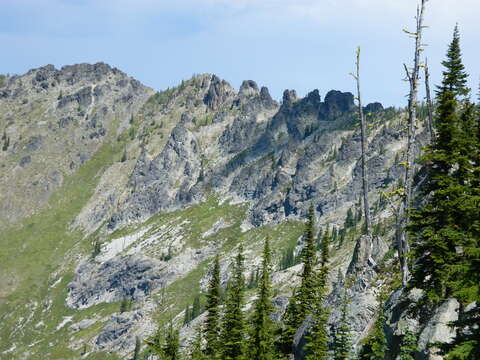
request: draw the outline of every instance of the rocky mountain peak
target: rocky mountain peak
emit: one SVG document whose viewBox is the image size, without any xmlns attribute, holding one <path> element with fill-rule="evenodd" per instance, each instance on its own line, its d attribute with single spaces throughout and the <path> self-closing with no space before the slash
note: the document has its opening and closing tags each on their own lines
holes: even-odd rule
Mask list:
<svg viewBox="0 0 480 360">
<path fill-rule="evenodd" d="M 251 80 L 244 80 L 241 85 L 240 88 L 239 93 L 239 97 L 247 97 L 256 96 L 260 94 L 259 89 L 255 81 Z"/>
<path fill-rule="evenodd" d="M 213 74 L 210 79 L 209 84 L 208 90 L 204 98 L 204 102 L 209 110 L 215 110 L 217 109 L 230 98 L 235 96 L 236 93 L 229 83 Z"/>
<path fill-rule="evenodd" d="M 375 103 L 370 103 L 365 106 L 365 112 L 368 113 L 377 113 L 384 110 L 384 108 L 382 104 L 378 102 L 373 102 Z"/>
<path fill-rule="evenodd" d="M 288 89 L 284 91 L 282 100 L 283 104 L 284 107 L 288 108 L 292 106 L 295 101 L 296 103 L 297 99 L 297 95 L 295 90 L 288 90 Z"/>
<path fill-rule="evenodd" d="M 326 109 L 329 114 L 335 115 L 340 113 L 344 113 L 352 110 L 355 106 L 354 101 L 354 95 L 349 92 L 343 92 L 336 90 L 331 90 L 326 94 L 325 98 L 325 102 Z"/>
</svg>

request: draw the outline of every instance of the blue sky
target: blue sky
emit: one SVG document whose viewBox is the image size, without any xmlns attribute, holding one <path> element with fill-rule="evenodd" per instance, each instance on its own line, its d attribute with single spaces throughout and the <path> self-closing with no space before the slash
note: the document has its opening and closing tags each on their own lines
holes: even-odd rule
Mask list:
<svg viewBox="0 0 480 360">
<path fill-rule="evenodd" d="M 354 54 L 356 46 L 362 47 L 362 75 L 364 102 L 380 101 L 386 105 L 405 106 L 408 87 L 403 80 L 403 63 L 411 63 L 413 43 L 401 30 L 405 28 L 413 29 L 417 0 L 178 0 L 174 1 L 152 0 L 0 0 L 0 41 L 2 45 L 0 72 L 22 74 L 30 69 L 48 64 L 58 66 L 82 62 L 107 62 L 155 89 L 162 89 L 174 85 L 196 73 L 215 73 L 238 88 L 242 80 L 251 79 L 262 85 L 268 86 L 273 96 L 278 99 L 286 88 L 295 89 L 300 96 L 317 87 L 323 96 L 330 89 L 354 92 L 354 83 L 349 74 L 354 68 Z M 430 0 L 427 4 L 425 38 L 427 45 L 425 53 L 429 60 L 433 82 L 439 83 L 442 61 L 456 21 L 460 25 L 464 61 L 470 75 L 471 87 L 477 91 L 480 74 L 480 56 L 478 16 L 480 12 L 480 0 Z"/>
</svg>

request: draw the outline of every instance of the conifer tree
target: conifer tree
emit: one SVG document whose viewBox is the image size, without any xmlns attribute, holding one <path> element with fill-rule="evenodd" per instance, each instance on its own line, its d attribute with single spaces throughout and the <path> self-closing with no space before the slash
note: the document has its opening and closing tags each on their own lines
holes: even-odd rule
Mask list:
<svg viewBox="0 0 480 360">
<path fill-rule="evenodd" d="M 346 360 L 350 359 L 352 347 L 351 338 L 351 333 L 348 316 L 348 305 L 349 301 L 347 291 L 348 290 L 344 289 L 344 293 L 342 299 L 341 310 L 341 314 L 338 326 L 335 333 L 334 352 L 334 360 Z"/>
<path fill-rule="evenodd" d="M 277 345 L 280 352 L 286 355 L 290 354 L 293 350 L 293 340 L 296 332 L 303 319 L 300 318 L 298 308 L 297 291 L 294 289 L 291 297 L 282 318 L 283 326 L 280 332 L 280 338 Z"/>
<path fill-rule="evenodd" d="M 220 323 L 220 267 L 219 256 L 217 255 L 214 261 L 211 277 L 209 284 L 207 296 L 207 304 L 206 308 L 207 312 L 205 323 L 205 341 L 206 339 L 205 353 L 209 358 L 213 358 L 218 355 L 219 347 Z"/>
<path fill-rule="evenodd" d="M 327 230 L 324 235 L 323 239 L 322 244 L 321 261 L 322 267 L 326 266 L 330 256 L 330 248 L 331 236 L 327 227 Z"/>
<path fill-rule="evenodd" d="M 196 317 L 200 315 L 201 311 L 200 296 L 198 295 L 196 295 L 193 302 L 191 314 L 191 320 L 195 319 Z"/>
<path fill-rule="evenodd" d="M 460 36 L 458 26 L 458 24 L 454 27 L 453 38 L 449 46 L 447 53 L 447 59 L 441 63 L 446 68 L 443 72 L 443 76 L 442 85 L 438 87 L 440 94 L 447 92 L 451 92 L 455 97 L 468 95 L 469 91 L 467 84 L 467 80 L 468 76 L 465 71 L 461 56 L 460 41 Z"/>
<path fill-rule="evenodd" d="M 271 285 L 270 281 L 271 263 L 271 252 L 268 238 L 266 238 L 263 253 L 262 269 L 259 287 L 257 293 L 258 296 L 254 306 L 254 311 L 252 319 L 252 329 L 250 351 L 252 358 L 258 360 L 274 360 L 274 324 L 271 315 L 274 309 L 271 297 Z"/>
<path fill-rule="evenodd" d="M 328 244 L 324 243 L 322 249 L 322 266 L 319 272 L 314 274 L 315 282 L 315 298 L 312 307 L 312 323 L 307 336 L 308 341 L 306 345 L 307 360 L 329 360 L 329 352 L 328 345 L 329 341 L 328 320 L 330 312 L 329 308 L 324 304 L 328 292 L 327 283 L 329 270 L 328 266 L 329 256 Z"/>
<path fill-rule="evenodd" d="M 457 329 L 456 335 L 452 342 L 444 344 L 441 347 L 442 352 L 446 360 L 475 360 L 480 359 L 480 312 L 479 299 L 477 302 L 475 307 L 466 311 L 462 311 L 459 320 L 455 321 L 453 324 Z"/>
<path fill-rule="evenodd" d="M 180 342 L 179 337 L 179 333 L 178 329 L 174 329 L 171 321 L 164 339 L 159 329 L 155 336 L 151 339 L 146 342 L 149 349 L 159 356 L 163 359 L 168 360 L 179 360 L 180 358 L 179 346 Z"/>
<path fill-rule="evenodd" d="M 137 336 L 136 336 L 135 340 L 135 345 L 134 352 L 132 360 L 139 360 L 140 353 L 141 347 L 141 342 L 139 337 Z"/>
<path fill-rule="evenodd" d="M 471 260 L 465 252 L 477 248 L 479 234 L 478 198 L 474 185 L 474 165 L 470 158 L 474 145 L 471 134 L 474 121 L 471 120 L 473 113 L 468 103 L 462 111 L 458 97 L 467 94 L 466 79 L 460 54 L 458 29 L 456 26 L 452 42 L 447 53 L 447 60 L 443 62 L 445 69 L 442 84 L 437 94 L 438 110 L 436 115 L 437 133 L 435 140 L 427 150 L 422 160 L 429 163 L 429 179 L 423 188 L 423 196 L 427 199 L 418 210 L 412 212 L 410 230 L 415 239 L 414 255 L 417 260 L 410 285 L 424 289 L 429 300 L 437 302 L 456 293 L 460 296 L 466 295 L 457 292 L 469 284 L 461 284 L 465 280 L 470 283 L 471 278 L 461 279 L 458 275 L 469 271 Z"/>
<path fill-rule="evenodd" d="M 305 244 L 302 252 L 303 268 L 300 287 L 296 290 L 290 299 L 283 317 L 283 321 L 284 325 L 281 332 L 281 336 L 279 346 L 282 352 L 287 356 L 292 350 L 293 339 L 297 330 L 309 313 L 318 308 L 317 304 L 319 300 L 319 292 L 321 293 L 319 285 L 322 282 L 318 279 L 320 275 L 316 273 L 314 268 L 317 261 L 315 241 L 314 235 L 315 231 L 314 220 L 314 211 L 313 206 L 310 206 L 304 239 L 305 239 Z M 328 226 L 323 236 L 322 247 L 322 268 L 328 260 L 330 235 Z M 324 321 L 319 318 L 319 322 Z"/>
<path fill-rule="evenodd" d="M 416 335 L 412 330 L 408 329 L 403 336 L 403 337 L 400 348 L 400 355 L 399 360 L 415 360 L 415 353 L 417 350 L 417 339 Z"/>
<path fill-rule="evenodd" d="M 384 327 L 386 319 L 383 308 L 383 303 L 381 302 L 379 307 L 378 316 L 377 320 L 374 327 L 372 331 L 369 335 L 365 340 L 362 348 L 359 354 L 359 360 L 384 360 L 387 349 L 386 336 L 385 338 Z"/>
<path fill-rule="evenodd" d="M 176 360 L 180 359 L 179 344 L 180 344 L 179 333 L 179 329 L 174 329 L 171 321 L 168 329 L 163 350 L 163 355 L 166 360 Z"/>
<path fill-rule="evenodd" d="M 184 312 L 184 318 L 183 325 L 187 325 L 191 320 L 190 310 L 190 306 L 187 305 Z"/>
<path fill-rule="evenodd" d="M 350 207 L 347 211 L 347 214 L 345 222 L 345 228 L 349 228 L 354 226 L 355 220 L 352 209 Z"/>
<path fill-rule="evenodd" d="M 301 277 L 301 283 L 297 295 L 299 316 L 303 321 L 308 313 L 312 310 L 312 306 L 316 298 L 315 289 L 316 281 L 314 271 L 314 267 L 316 263 L 316 251 L 314 233 L 315 235 L 314 223 L 315 217 L 313 205 L 311 205 L 308 214 L 308 221 L 306 227 L 304 238 L 305 243 L 302 254 L 303 266 L 303 271 Z"/>
<path fill-rule="evenodd" d="M 196 335 L 192 344 L 191 345 L 190 356 L 190 360 L 206 360 L 207 358 L 203 351 L 202 350 L 202 331 L 201 327 L 198 327 Z"/>
<path fill-rule="evenodd" d="M 245 333 L 246 331 L 245 316 L 243 309 L 244 303 L 245 282 L 243 273 L 244 269 L 243 247 L 241 245 L 235 260 L 235 265 L 233 271 L 233 277 L 227 290 L 227 298 L 225 306 L 225 312 L 223 318 L 223 322 L 220 336 L 221 342 L 221 350 L 222 360 L 241 360 L 245 358 Z"/>
</svg>

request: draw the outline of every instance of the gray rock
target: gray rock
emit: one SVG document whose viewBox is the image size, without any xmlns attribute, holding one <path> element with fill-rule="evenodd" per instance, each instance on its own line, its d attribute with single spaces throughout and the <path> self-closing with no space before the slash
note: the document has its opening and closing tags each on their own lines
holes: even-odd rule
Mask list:
<svg viewBox="0 0 480 360">
<path fill-rule="evenodd" d="M 85 329 L 96 323 L 99 320 L 97 319 L 84 319 L 79 322 L 71 325 L 70 328 L 74 331 L 80 331 Z"/>
<path fill-rule="evenodd" d="M 80 106 L 86 107 L 90 105 L 92 102 L 92 87 L 85 87 L 73 94 L 64 96 L 59 100 L 58 104 L 58 108 L 63 108 L 69 104 L 74 103 L 75 103 Z"/>
<path fill-rule="evenodd" d="M 31 156 L 29 155 L 22 157 L 19 162 L 19 164 L 22 168 L 23 167 L 30 163 L 31 161 Z"/>
<path fill-rule="evenodd" d="M 241 85 L 238 96 L 247 98 L 249 97 L 256 96 L 260 95 L 258 87 L 255 81 L 251 80 L 244 80 Z"/>
<path fill-rule="evenodd" d="M 384 109 L 382 104 L 378 102 L 376 102 L 372 103 L 366 104 L 368 105 L 364 107 L 364 112 L 367 114 L 372 113 L 376 113 L 380 112 Z"/>
<path fill-rule="evenodd" d="M 387 244 L 378 236 L 369 237 L 368 235 L 363 235 L 357 239 L 357 241 L 352 258 L 347 271 L 347 275 L 352 275 L 358 278 L 364 279 L 369 270 L 375 270 L 377 264 L 383 257 L 388 250 Z"/>
<path fill-rule="evenodd" d="M 110 320 L 105 327 L 104 327 L 96 338 L 95 343 L 97 349 L 101 350 L 110 349 L 115 349 L 116 352 L 125 354 L 133 351 L 135 344 L 135 335 L 131 333 L 132 328 L 145 317 L 142 312 L 127 312 L 129 313 L 116 314 L 111 316 Z"/>
<path fill-rule="evenodd" d="M 354 103 L 354 97 L 352 93 L 346 92 L 345 93 L 335 90 L 330 90 L 325 97 L 325 107 L 324 105 L 326 115 L 331 117 L 335 117 L 343 113 L 348 112 L 353 110 L 355 106 Z"/>
<path fill-rule="evenodd" d="M 38 150 L 42 144 L 43 142 L 44 137 L 40 135 L 38 135 L 30 138 L 27 143 L 26 150 L 28 152 L 34 152 Z"/>
<path fill-rule="evenodd" d="M 141 299 L 163 285 L 169 277 L 169 274 L 162 271 L 164 267 L 161 261 L 143 256 L 137 255 L 132 255 L 121 258 L 114 258 L 102 264 L 97 264 L 90 261 L 85 262 L 78 267 L 74 278 L 68 285 L 69 291 L 67 301 L 67 305 L 73 308 L 85 308 L 103 302 L 113 302 L 122 300 L 124 298 Z"/>
<path fill-rule="evenodd" d="M 386 334 L 389 347 L 394 355 L 399 353 L 402 338 L 406 331 L 410 330 L 416 333 L 418 337 L 416 359 L 421 360 L 440 360 L 444 358 L 437 354 L 437 350 L 434 345 L 439 342 L 450 342 L 455 335 L 455 330 L 447 324 L 458 319 L 459 305 L 458 301 L 452 298 L 447 300 L 435 308 L 425 307 L 418 308 L 417 304 L 424 292 L 418 289 L 413 289 L 407 292 L 402 288 L 394 292 L 387 301 L 385 306 L 387 319 Z"/>
<path fill-rule="evenodd" d="M 221 105 L 225 103 L 227 99 L 235 94 L 235 92 L 228 83 L 224 80 L 219 79 L 216 75 L 213 75 L 211 79 L 208 91 L 204 98 L 204 102 L 208 109 L 213 110 L 218 109 Z"/>
</svg>

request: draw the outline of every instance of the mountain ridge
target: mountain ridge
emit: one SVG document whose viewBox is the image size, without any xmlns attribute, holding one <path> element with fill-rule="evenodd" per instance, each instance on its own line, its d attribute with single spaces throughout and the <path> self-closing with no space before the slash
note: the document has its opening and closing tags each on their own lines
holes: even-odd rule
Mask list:
<svg viewBox="0 0 480 360">
<path fill-rule="evenodd" d="M 302 248 L 303 222 L 310 204 L 314 205 L 318 229 L 336 229 L 332 266 L 345 275 L 353 258 L 366 273 L 354 290 L 358 298 L 353 307 L 354 342 L 357 346 L 374 319 L 375 294 L 391 280 L 377 280 L 378 272 L 361 257 L 361 219 L 352 227 L 344 224 L 349 209 L 360 215 L 360 137 L 353 94 L 333 90 L 327 93 L 323 102 L 317 89 L 298 99 L 294 90 L 285 90 L 281 104 L 272 99 L 267 89 L 250 80 L 244 81 L 238 91 L 212 73 L 195 76 L 172 89 L 156 92 L 112 67 L 101 63 L 66 66 L 57 71 L 52 65 L 32 70 L 25 75 L 7 78 L 0 92 L 0 129 L 10 141 L 6 150 L 0 153 L 0 162 L 5 170 L 0 177 L 0 192 L 12 196 L 0 198 L 0 215 L 10 214 L 0 238 L 3 248 L 2 279 L 1 315 L 5 322 L 0 353 L 17 358 L 48 356 L 53 359 L 79 358 L 83 348 L 88 349 L 82 358 L 118 358 L 132 353 L 137 335 L 144 339 L 173 318 L 179 324 L 184 309 L 196 294 L 202 296 L 210 262 L 216 253 L 222 256 L 222 283 L 224 287 L 233 254 L 240 241 L 245 245 L 247 273 L 255 272 L 263 238 L 271 232 L 275 263 L 279 265 L 283 252 Z M 393 268 L 393 258 L 384 258 L 392 246 L 392 215 L 381 194 L 398 186 L 404 142 L 404 112 L 373 103 L 364 107 L 368 117 L 368 161 L 372 215 L 377 235 L 382 235 L 374 261 Z M 272 278 L 279 291 L 275 299 L 279 313 L 286 304 L 297 279 L 298 265 L 284 269 L 278 267 Z M 121 313 L 118 308 L 122 299 L 132 299 L 131 309 Z M 33 194 L 28 191 L 36 180 L 46 191 Z M 189 342 L 190 327 L 183 326 L 184 344 Z M 426 137 L 422 121 L 418 152 Z"/>
</svg>

